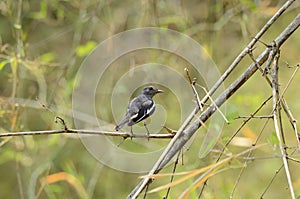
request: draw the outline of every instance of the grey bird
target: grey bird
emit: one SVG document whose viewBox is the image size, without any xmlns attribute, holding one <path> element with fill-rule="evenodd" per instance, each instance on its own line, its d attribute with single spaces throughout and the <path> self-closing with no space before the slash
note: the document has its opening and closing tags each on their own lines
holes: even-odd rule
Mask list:
<svg viewBox="0 0 300 199">
<path fill-rule="evenodd" d="M 125 116 L 118 124 L 115 128 L 116 131 L 118 131 L 126 124 L 131 127 L 131 134 L 132 132 L 132 125 L 133 125 L 146 119 L 147 118 L 151 115 L 152 115 L 155 110 L 155 103 L 152 98 L 158 93 L 162 93 L 165 91 L 157 89 L 153 86 L 146 86 L 137 97 L 134 98 L 129 104 L 127 108 Z M 148 136 L 149 135 L 149 131 L 147 127 L 146 126 L 146 122 L 144 122 L 144 125 L 147 131 Z"/>
</svg>

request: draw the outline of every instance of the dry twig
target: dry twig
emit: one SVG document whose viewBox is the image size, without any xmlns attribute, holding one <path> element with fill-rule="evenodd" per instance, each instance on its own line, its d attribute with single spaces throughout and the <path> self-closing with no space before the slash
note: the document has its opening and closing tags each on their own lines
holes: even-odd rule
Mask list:
<svg viewBox="0 0 300 199">
<path fill-rule="evenodd" d="M 106 136 L 119 137 L 123 137 L 124 139 L 129 138 L 146 138 L 165 139 L 169 139 L 174 137 L 174 134 L 169 133 L 167 134 L 148 134 L 150 135 L 142 134 L 132 134 L 129 132 L 113 132 L 98 130 L 75 129 L 74 129 L 63 129 L 59 130 L 45 130 L 37 131 L 17 132 L 10 132 L 2 133 L 1 132 L 0 137 L 23 136 L 34 135 L 41 135 L 62 134 L 75 134 L 84 136 L 89 135 L 99 135 Z"/>
</svg>

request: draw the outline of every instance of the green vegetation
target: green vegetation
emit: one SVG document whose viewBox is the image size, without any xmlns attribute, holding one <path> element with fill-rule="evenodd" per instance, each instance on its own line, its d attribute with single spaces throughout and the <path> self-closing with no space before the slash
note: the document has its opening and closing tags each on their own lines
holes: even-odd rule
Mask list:
<svg viewBox="0 0 300 199">
<path fill-rule="evenodd" d="M 98 123 L 90 122 L 94 116 L 82 113 L 79 128 L 74 121 L 73 102 L 74 92 L 82 82 L 89 82 L 93 72 L 87 76 L 81 76 L 77 73 L 87 57 L 98 44 L 119 33 L 136 28 L 151 27 L 167 28 L 185 34 L 201 44 L 206 53 L 200 56 L 211 57 L 222 74 L 241 51 L 265 24 L 286 1 L 281 0 L 269 1 L 234 0 L 230 1 L 215 1 L 203 0 L 182 1 L 84 0 L 6 0 L 0 2 L 0 133 L 63 129 L 63 124 L 53 122 L 56 115 L 63 118 L 68 128 L 96 129 L 100 126 L 101 130 L 114 131 L 115 124 L 124 114 L 128 102 L 127 97 L 128 87 L 134 88 L 129 97 L 135 96 L 144 85 L 137 85 L 137 81 L 149 80 L 166 92 L 153 98 L 159 106 L 150 121 L 149 130 L 167 133 L 166 129 L 156 128 L 155 123 L 177 130 L 185 119 L 182 115 L 189 114 L 196 104 L 190 87 L 179 87 L 181 93 L 171 89 L 166 85 L 155 82 L 157 77 L 173 84 L 182 80 L 168 77 L 164 72 L 159 72 L 152 76 L 142 66 L 148 63 L 157 63 L 170 67 L 175 74 L 179 74 L 185 79 L 184 67 L 189 67 L 192 78 L 196 77 L 199 84 L 205 86 L 205 80 L 187 60 L 171 52 L 155 49 L 139 49 L 127 53 L 110 63 L 99 79 L 94 94 L 95 104 L 83 101 L 83 110 L 92 106 Z M 146 171 L 139 173 L 117 168 L 109 164 L 118 164 L 127 166 L 135 162 L 126 159 L 117 161 L 109 159 L 122 149 L 143 158 L 144 162 L 136 162 L 137 167 L 145 167 L 149 157 L 149 162 L 156 159 L 168 143 L 169 139 L 126 139 L 115 137 L 94 136 L 92 141 L 78 135 L 55 134 L 8 137 L 0 137 L 0 198 L 125 198 L 137 184 Z M 284 169 L 279 170 L 282 164 L 279 142 L 274 129 L 273 119 L 268 118 L 256 118 L 247 123 L 224 152 L 222 164 L 214 170 L 202 194 L 202 198 L 229 198 L 235 186 L 234 198 L 260 198 L 265 190 L 264 198 L 285 198 L 290 196 L 289 190 Z M 272 89 L 258 71 L 252 78 L 227 101 L 225 114 L 230 123 L 222 128 L 219 140 L 206 157 L 200 159 L 199 151 L 203 140 L 209 132 L 202 128 L 184 150 L 186 150 L 177 167 L 176 172 L 190 172 L 207 167 L 213 167 L 221 149 L 246 119 L 236 117 L 249 116 L 272 94 Z M 284 97 L 295 119 L 300 120 L 299 86 L 300 78 L 299 72 L 291 79 L 299 60 L 300 32 L 298 29 L 282 46 L 279 64 L 279 82 L 281 91 L 288 86 Z M 296 196 L 300 195 L 299 151 L 295 150 L 297 146 L 295 134 L 286 115 L 282 113 L 283 130 L 288 153 L 292 154 L 289 163 L 293 186 Z M 300 12 L 300 2 L 296 1 L 271 27 L 256 45 L 253 53 L 256 58 L 265 48 L 262 42 L 270 44 Z M 177 198 L 200 177 L 196 175 L 173 187 L 168 198 Z M 248 55 L 223 84 L 228 87 L 248 66 L 252 61 Z M 148 190 L 170 183 L 170 176 L 155 180 Z M 273 108 L 271 99 L 257 115 L 269 116 Z M 164 198 L 166 190 L 148 194 L 148 198 Z M 249 147 L 259 136 L 258 147 L 247 157 Z M 114 93 L 124 97 L 124 101 L 120 103 L 111 101 Z M 133 127 L 135 133 L 145 133 L 142 123 Z M 114 145 L 117 152 L 110 154 L 106 147 L 107 142 Z M 190 192 L 190 198 L 197 198 L 202 186 Z M 174 165 L 170 164 L 160 173 L 171 173 Z M 177 97 L 182 97 L 188 108 L 182 112 L 182 103 Z M 102 151 L 91 151 L 87 144 L 91 144 Z M 200 87 L 196 87 L 201 98 L 206 95 Z M 116 44 L 111 44 L 112 49 L 124 48 Z M 214 121 L 208 121 L 207 126 L 212 125 L 214 129 L 220 128 L 209 123 Z M 161 66 L 151 65 L 153 70 Z M 117 84 L 119 80 L 129 84 Z M 138 73 L 140 79 L 133 80 Z M 95 62 L 100 68 L 102 63 Z M 125 74 L 133 79 L 124 78 Z M 275 175 L 274 181 L 267 187 Z M 176 176 L 176 181 L 183 176 Z M 112 161 L 103 162 L 105 158 Z"/>
</svg>

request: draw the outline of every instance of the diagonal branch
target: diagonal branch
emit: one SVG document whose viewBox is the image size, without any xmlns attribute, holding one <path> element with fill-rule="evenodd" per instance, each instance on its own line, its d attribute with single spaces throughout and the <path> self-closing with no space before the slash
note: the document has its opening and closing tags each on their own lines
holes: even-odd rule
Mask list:
<svg viewBox="0 0 300 199">
<path fill-rule="evenodd" d="M 160 171 L 176 154 L 186 143 L 195 133 L 201 126 L 201 123 L 197 120 L 188 126 L 187 126 L 191 121 L 195 113 L 199 112 L 199 108 L 195 108 L 193 111 L 178 131 L 174 138 L 170 142 L 156 163 L 148 174 L 150 176 Z M 219 107 L 239 89 L 258 69 L 255 62 L 248 67 L 248 69 L 234 82 L 215 100 L 215 104 Z M 275 40 L 275 41 L 279 48 L 289 37 L 300 25 L 300 13 L 279 36 Z M 127 198 L 137 198 L 138 196 L 148 184 L 152 182 L 152 178 L 145 178 L 134 188 Z M 210 105 L 204 112 L 203 111 L 199 117 L 204 123 L 216 110 L 215 106 Z M 267 59 L 270 52 L 270 50 L 268 47 L 255 61 L 261 66 Z M 223 75 L 223 80 L 221 78 L 213 87 L 209 92 L 210 96 L 215 91 L 227 76 L 228 75 Z M 245 54 L 240 55 L 238 59 L 236 59 L 232 65 L 233 69 L 248 52 L 248 48 L 245 49 Z M 294 1 L 289 1 L 285 6 L 289 5 Z M 255 42 L 250 42 L 251 49 Z M 279 11 L 284 11 L 282 7 Z"/>
<path fill-rule="evenodd" d="M 210 90 L 209 93 L 210 96 L 214 95 L 213 94 L 236 67 L 244 57 L 248 54 L 249 50 L 253 49 L 253 48 L 256 43 L 270 27 L 281 15 L 290 5 L 294 3 L 295 0 L 288 0 L 270 19 L 265 25 L 250 42 L 247 46 L 236 58 L 224 73 Z M 205 103 L 208 99 L 208 98 L 203 102 Z M 281 44 L 278 45 L 281 46 Z"/>
</svg>

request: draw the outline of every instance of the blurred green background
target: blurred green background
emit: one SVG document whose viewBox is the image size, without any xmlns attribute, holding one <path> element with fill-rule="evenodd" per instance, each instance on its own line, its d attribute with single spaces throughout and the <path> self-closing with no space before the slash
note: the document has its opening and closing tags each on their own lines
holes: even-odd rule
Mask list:
<svg viewBox="0 0 300 199">
<path fill-rule="evenodd" d="M 54 122 L 54 116 L 63 116 L 69 128 L 73 127 L 73 121 L 70 112 L 72 108 L 72 96 L 77 71 L 84 59 L 99 43 L 116 34 L 131 29 L 145 27 L 163 27 L 186 34 L 201 44 L 212 58 L 222 73 L 265 23 L 285 2 L 281 0 L 234 0 L 212 1 L 208 0 L 174 1 L 145 0 L 141 1 L 126 0 L 122 1 L 74 0 L 6 0 L 0 2 L 0 132 L 46 130 L 63 128 Z M 1 138 L 0 143 L 0 198 L 125 198 L 139 181 L 138 177 L 143 174 L 135 174 L 118 171 L 101 164 L 89 153 L 76 135 L 45 135 Z M 223 128 L 220 140 L 209 155 L 203 159 L 198 158 L 199 146 L 205 134 L 205 129 L 200 130 L 183 158 L 184 164 L 179 164 L 177 171 L 186 171 L 206 166 L 214 163 L 219 151 L 228 138 L 242 124 L 242 120 L 234 120 L 235 117 L 249 115 L 271 94 L 271 90 L 264 79 L 257 72 L 227 103 L 226 117 L 232 122 Z M 254 151 L 254 160 L 248 163 L 234 194 L 234 198 L 259 198 L 281 165 L 280 153 L 274 133 L 272 121 L 269 121 L 258 142 L 268 145 Z M 208 185 L 204 191 L 203 198 L 229 198 L 244 161 L 237 158 L 223 170 L 208 181 Z M 110 74 L 128 71 L 129 66 L 127 57 L 133 58 L 136 65 L 155 61 L 172 66 L 184 75 L 184 61 L 173 55 L 152 50 L 134 51 L 118 62 L 127 66 L 120 70 L 113 66 Z M 281 48 L 280 71 L 280 88 L 284 89 L 294 70 L 286 65 L 294 66 L 299 62 L 300 33 L 298 29 Z M 300 12 L 300 2 L 296 1 L 276 22 L 260 40 L 269 44 L 291 21 Z M 163 105 L 167 113 L 167 126 L 176 129 L 181 125 L 175 95 L 168 93 L 157 98 L 158 103 Z M 298 72 L 284 95 L 295 118 L 300 119 L 299 89 L 300 77 Z M 266 193 L 265 198 L 285 198 L 289 196 L 285 173 L 281 170 Z M 262 130 L 265 119 L 257 119 L 250 122 L 243 128 L 238 136 L 253 141 Z M 99 117 L 108 122 L 105 130 L 112 130 L 115 123 L 108 100 L 96 105 Z M 285 115 L 283 119 L 289 152 L 293 151 L 296 145 L 295 136 Z M 297 195 L 300 195 L 300 178 L 299 163 L 290 161 L 293 184 Z M 119 79 L 117 75 L 107 77 L 107 81 L 102 80 L 107 89 L 98 91 L 96 97 L 110 96 L 114 83 Z M 225 82 L 226 87 L 247 68 L 251 60 L 248 56 Z M 242 144 L 237 140 L 226 149 L 226 155 L 234 154 L 247 149 L 248 145 Z M 193 183 L 191 179 L 171 190 L 170 198 L 177 198 L 185 188 Z M 127 140 L 120 146 L 132 151 L 145 149 Z M 265 49 L 264 44 L 258 43 L 254 51 L 255 57 Z M 268 115 L 273 107 L 269 102 L 259 115 Z M 163 198 L 165 191 L 149 194 L 147 198 Z M 156 180 L 151 188 L 168 183 L 167 179 Z M 158 147 L 167 146 L 167 141 L 154 141 Z M 115 138 L 110 140 L 117 144 L 122 143 L 122 138 Z M 169 166 L 161 172 L 171 172 L 173 167 Z M 190 197 L 197 198 L 199 189 Z M 297 159 L 298 151 L 292 156 Z"/>
</svg>

